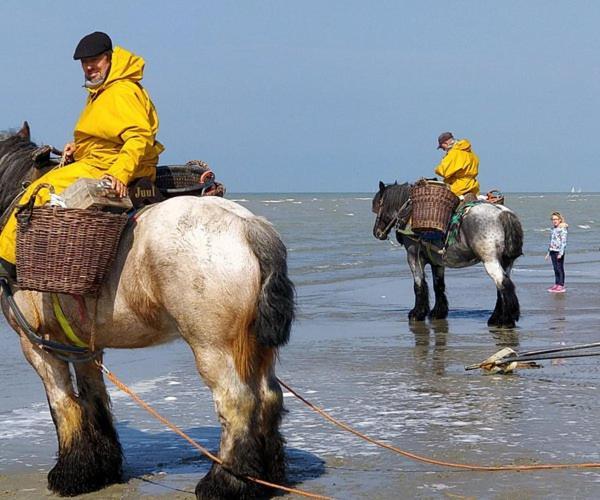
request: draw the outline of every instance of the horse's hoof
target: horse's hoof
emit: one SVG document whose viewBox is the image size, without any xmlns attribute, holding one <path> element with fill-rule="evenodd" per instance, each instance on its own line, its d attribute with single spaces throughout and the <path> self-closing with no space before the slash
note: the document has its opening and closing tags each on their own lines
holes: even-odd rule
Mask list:
<svg viewBox="0 0 600 500">
<path fill-rule="evenodd" d="M 425 321 L 427 317 L 427 312 L 418 312 L 411 311 L 408 316 L 409 320 L 414 321 Z"/>
<path fill-rule="evenodd" d="M 110 429 L 106 436 L 84 427 L 71 442 L 69 447 L 61 448 L 56 464 L 48 474 L 48 488 L 61 496 L 74 496 L 99 490 L 111 484 L 122 482 L 122 450 L 114 429 Z"/>
<path fill-rule="evenodd" d="M 488 319 L 487 324 L 490 327 L 499 327 L 500 325 L 498 320 L 497 317 L 493 316 Z"/>
<path fill-rule="evenodd" d="M 434 308 L 430 314 L 429 317 L 431 320 L 435 320 L 446 319 L 448 315 L 448 310 L 437 310 Z"/>
<path fill-rule="evenodd" d="M 262 486 L 237 477 L 226 471 L 218 464 L 213 465 L 209 473 L 200 480 L 195 489 L 195 495 L 198 500 L 234 500 L 239 499 L 243 500 L 269 498 L 271 491 L 266 491 Z"/>
<path fill-rule="evenodd" d="M 105 466 L 103 471 L 96 470 L 94 467 L 82 467 L 82 463 L 68 466 L 59 460 L 57 463 L 50 471 L 47 478 L 49 489 L 60 496 L 66 496 L 71 497 L 100 490 L 111 484 L 119 483 L 122 481 L 121 462 L 115 463 L 113 471 L 107 471 Z"/>
</svg>

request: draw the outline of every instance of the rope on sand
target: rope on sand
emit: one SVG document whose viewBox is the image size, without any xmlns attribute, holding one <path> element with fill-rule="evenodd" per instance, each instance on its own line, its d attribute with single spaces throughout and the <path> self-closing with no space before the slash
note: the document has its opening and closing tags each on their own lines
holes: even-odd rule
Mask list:
<svg viewBox="0 0 600 500">
<path fill-rule="evenodd" d="M 420 455 L 401 449 L 365 435 L 357 430 L 333 417 L 323 410 L 307 400 L 285 383 L 278 378 L 279 384 L 314 411 L 335 425 L 375 445 L 414 460 L 435 465 L 466 470 L 495 472 L 493 471 L 527 471 L 557 469 L 596 468 L 600 468 L 600 463 L 558 464 L 514 465 L 489 466 L 457 463 L 434 459 Z"/>
<path fill-rule="evenodd" d="M 220 465 L 230 473 L 236 476 L 261 485 L 299 495 L 310 498 L 327 500 L 331 500 L 332 497 L 315 494 L 302 490 L 288 487 L 270 482 L 257 478 L 249 476 L 240 476 L 234 473 L 226 467 L 221 459 L 199 444 L 190 437 L 181 429 L 160 414 L 147 403 L 139 397 L 136 393 L 120 380 L 100 362 L 96 361 L 97 365 L 100 369 L 115 386 L 127 394 L 140 406 L 162 423 L 188 442 L 204 455 L 212 461 Z"/>
</svg>

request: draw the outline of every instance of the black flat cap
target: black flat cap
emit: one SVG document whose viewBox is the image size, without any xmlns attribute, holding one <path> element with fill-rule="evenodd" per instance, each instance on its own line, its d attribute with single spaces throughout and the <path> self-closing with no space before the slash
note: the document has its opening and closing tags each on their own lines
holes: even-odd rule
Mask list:
<svg viewBox="0 0 600 500">
<path fill-rule="evenodd" d="M 445 132 L 441 134 L 440 134 L 438 138 L 438 145 L 437 149 L 441 149 L 443 143 L 450 139 L 454 139 L 453 133 L 449 132 Z"/>
<path fill-rule="evenodd" d="M 89 57 L 94 57 L 108 51 L 112 51 L 112 42 L 109 36 L 105 33 L 96 31 L 83 37 L 78 44 L 75 50 L 73 57 L 74 60 L 78 60 Z"/>
</svg>

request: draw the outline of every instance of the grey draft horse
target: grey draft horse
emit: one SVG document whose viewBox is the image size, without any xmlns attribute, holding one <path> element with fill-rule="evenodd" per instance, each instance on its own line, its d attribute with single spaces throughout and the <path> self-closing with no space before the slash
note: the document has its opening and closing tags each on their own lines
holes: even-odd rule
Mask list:
<svg viewBox="0 0 600 500">
<path fill-rule="evenodd" d="M 294 287 L 287 274 L 286 248 L 271 224 L 236 203 L 216 197 L 203 198 L 180 196 L 151 206 L 125 228 L 113 266 L 97 298 L 95 328 L 95 348 L 140 348 L 182 337 L 192 350 L 199 373 L 211 390 L 222 429 L 219 455 L 223 465 L 215 464 L 195 488 L 198 499 L 254 498 L 272 493 L 242 477 L 249 476 L 277 483 L 285 482 L 284 442 L 279 430 L 284 400 L 274 372 L 277 350 L 288 341 L 294 314 Z M 122 452 L 113 420 L 103 375 L 93 361 L 74 363 L 72 372 L 69 363 L 30 340 L 8 307 L 5 292 L 1 301 L 5 316 L 19 335 L 23 353 L 43 382 L 58 438 L 58 459 L 48 475 L 48 488 L 59 495 L 72 496 L 93 491 L 122 480 Z M 19 191 L 21 182 L 38 176 L 53 165 L 40 165 L 31 160 L 36 145 L 31 142 L 28 126 L 17 133 L 0 139 L 0 188 L 3 211 Z M 50 294 L 16 289 L 13 298 L 27 321 L 43 338 L 64 344 L 69 343 L 53 313 Z M 94 298 L 85 298 L 88 318 L 80 316 L 75 298 L 60 294 L 61 305 L 77 335 L 85 342 L 90 343 Z"/>
<path fill-rule="evenodd" d="M 409 319 L 422 321 L 428 316 L 433 319 L 442 319 L 448 316 L 448 304 L 445 292 L 444 267 L 457 268 L 467 267 L 480 262 L 497 287 L 497 299 L 495 308 L 488 321 L 489 326 L 513 328 L 520 315 L 519 302 L 510 275 L 514 261 L 522 254 L 523 232 L 519 219 L 514 212 L 504 206 L 482 203 L 471 207 L 462 220 L 457 241 L 449 245 L 443 254 L 432 251 L 428 244 L 400 232 L 405 228 L 410 212 L 410 185 L 406 183 L 402 184 L 386 184 L 379 182 L 379 190 L 372 200 L 372 211 L 377 214 L 372 233 L 378 240 L 387 240 L 390 230 L 395 229 L 397 241 L 406 248 L 408 262 L 414 281 L 415 305 L 409 313 Z M 425 276 L 425 267 L 428 263 L 432 270 L 435 301 L 434 307 L 430 310 L 428 286 Z"/>
</svg>

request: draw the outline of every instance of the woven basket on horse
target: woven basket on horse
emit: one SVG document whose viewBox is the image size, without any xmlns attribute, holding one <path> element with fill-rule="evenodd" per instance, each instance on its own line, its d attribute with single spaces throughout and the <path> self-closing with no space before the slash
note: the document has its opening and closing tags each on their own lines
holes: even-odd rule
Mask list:
<svg viewBox="0 0 600 500">
<path fill-rule="evenodd" d="M 207 163 L 199 160 L 193 160 L 183 165 L 166 165 L 157 167 L 157 174 L 155 183 L 160 192 L 167 198 L 182 195 L 195 195 L 206 196 L 210 195 L 223 196 L 225 191 L 224 186 L 220 183 L 216 182 L 214 173 L 210 168 Z"/>
<path fill-rule="evenodd" d="M 430 231 L 432 230 L 446 232 L 453 211 L 459 202 L 458 198 L 444 183 L 435 181 L 427 181 L 423 180 L 416 183 L 411 189 L 410 197 L 412 202 L 412 213 L 411 226 L 414 231 Z"/>
<path fill-rule="evenodd" d="M 121 234 L 128 220 L 127 214 L 117 214 L 94 210 L 56 207 L 50 206 L 34 207 L 35 192 L 29 201 L 17 209 L 18 228 L 17 237 L 17 282 L 20 288 L 48 292 L 84 295 L 93 295 L 97 293 L 115 256 Z"/>
</svg>

